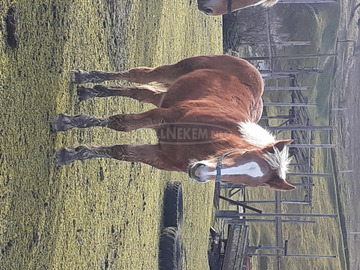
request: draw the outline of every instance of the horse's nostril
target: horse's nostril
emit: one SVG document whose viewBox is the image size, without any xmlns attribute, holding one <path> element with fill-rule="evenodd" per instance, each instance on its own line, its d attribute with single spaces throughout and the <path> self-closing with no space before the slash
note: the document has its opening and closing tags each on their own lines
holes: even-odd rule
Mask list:
<svg viewBox="0 0 360 270">
<path fill-rule="evenodd" d="M 213 12 L 214 11 L 210 8 L 205 8 L 203 9 L 204 13 L 208 14 L 212 14 Z"/>
<path fill-rule="evenodd" d="M 188 173 L 190 177 L 191 178 L 195 180 L 200 181 L 200 177 L 196 174 L 197 169 L 201 166 L 203 166 L 203 164 L 199 163 L 197 163 L 189 167 Z"/>
</svg>

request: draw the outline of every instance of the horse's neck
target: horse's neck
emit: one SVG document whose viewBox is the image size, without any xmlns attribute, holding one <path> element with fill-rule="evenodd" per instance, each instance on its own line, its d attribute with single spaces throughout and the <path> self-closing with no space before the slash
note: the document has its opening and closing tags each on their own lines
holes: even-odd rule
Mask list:
<svg viewBox="0 0 360 270">
<path fill-rule="evenodd" d="M 231 151 L 235 149 L 247 150 L 252 150 L 262 148 L 275 142 L 275 137 L 270 133 L 266 130 L 260 126 L 258 124 L 246 121 L 247 122 L 240 122 L 238 125 L 238 130 L 230 134 L 218 134 L 218 139 L 222 141 L 222 144 L 217 144 L 218 148 L 216 151 L 216 155 L 222 154 L 228 151 Z"/>
<path fill-rule="evenodd" d="M 259 147 L 263 147 L 273 143 L 275 143 L 275 137 L 269 132 L 257 124 L 252 122 L 240 122 L 238 125 L 239 130 L 241 138 L 247 143 L 253 146 Z"/>
<path fill-rule="evenodd" d="M 236 133 L 238 134 L 222 134 L 218 135 L 219 139 L 220 140 L 213 144 L 214 150 L 214 156 L 219 156 L 225 153 L 235 150 L 247 151 L 257 149 L 259 148 L 247 142 L 241 137 L 240 133 Z"/>
</svg>

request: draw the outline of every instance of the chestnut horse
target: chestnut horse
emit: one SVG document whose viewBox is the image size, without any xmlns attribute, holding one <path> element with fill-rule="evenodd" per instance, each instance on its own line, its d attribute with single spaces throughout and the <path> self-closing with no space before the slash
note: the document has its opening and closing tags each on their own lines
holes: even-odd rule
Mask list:
<svg viewBox="0 0 360 270">
<path fill-rule="evenodd" d="M 252 6 L 262 5 L 263 6 L 268 7 L 272 6 L 278 2 L 278 0 L 198 0 L 198 9 L 208 15 L 216 16 L 217 15 L 222 15 L 234 11 Z"/>
<path fill-rule="evenodd" d="M 157 108 L 138 114 L 121 114 L 103 118 L 99 118 L 83 115 L 72 116 L 61 114 L 57 115 L 54 124 L 55 131 L 64 131 L 75 127 L 80 128 L 96 126 L 106 127 L 119 131 L 127 132 L 142 128 L 152 128 L 157 132 L 158 144 L 150 145 L 81 146 L 74 148 L 64 148 L 56 151 L 57 165 L 64 165 L 74 161 L 103 157 L 132 162 L 142 162 L 162 170 L 188 172 L 191 178 L 200 182 L 206 182 L 210 180 L 223 181 L 253 186 L 266 185 L 281 190 L 289 190 L 295 188 L 284 180 L 289 162 L 287 145 L 289 140 L 276 141 L 272 135 L 256 124 L 262 113 L 262 104 L 263 82 L 259 71 L 245 60 L 225 55 L 217 56 L 201 56 L 185 59 L 173 65 L 166 65 L 155 68 L 141 67 L 122 72 L 82 71 L 73 71 L 73 83 L 101 82 L 108 80 L 125 80 L 145 84 L 151 82 L 157 82 L 167 86 L 167 90 L 148 85 L 124 87 L 99 85 L 78 87 L 78 99 L 83 100 L 94 97 L 124 96 L 155 105 Z"/>
</svg>

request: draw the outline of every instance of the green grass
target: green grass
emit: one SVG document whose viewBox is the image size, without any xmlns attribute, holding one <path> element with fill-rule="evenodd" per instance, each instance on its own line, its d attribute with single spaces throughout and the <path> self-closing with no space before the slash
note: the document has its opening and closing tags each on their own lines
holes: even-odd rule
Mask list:
<svg viewBox="0 0 360 270">
<path fill-rule="evenodd" d="M 183 183 L 185 202 L 184 238 L 187 255 L 188 269 L 207 269 L 206 249 L 212 208 L 212 184 L 199 185 L 189 180 L 185 174 L 164 173 L 142 164 L 133 164 L 107 160 L 94 160 L 58 168 L 54 164 L 54 149 L 81 144 L 151 143 L 156 141 L 153 131 L 142 131 L 129 133 L 118 133 L 103 129 L 77 130 L 56 134 L 51 132 L 50 124 L 56 113 L 84 113 L 101 116 L 125 112 L 137 112 L 149 109 L 149 105 L 140 104 L 128 99 L 92 100 L 77 105 L 75 99 L 75 88 L 69 84 L 69 72 L 75 68 L 113 70 L 121 70 L 136 66 L 168 64 L 192 55 L 222 53 L 221 18 L 207 18 L 197 11 L 195 3 L 189 6 L 188 1 L 118 1 L 110 7 L 102 1 L 16 1 L 18 20 L 16 34 L 19 41 L 17 48 L 11 49 L 6 43 L 4 17 L 11 1 L 6 1 L 0 8 L 1 23 L 0 46 L 0 262 L 7 269 L 157 269 L 157 262 L 159 233 L 162 227 L 162 195 L 166 182 L 172 179 L 179 179 Z"/>
</svg>

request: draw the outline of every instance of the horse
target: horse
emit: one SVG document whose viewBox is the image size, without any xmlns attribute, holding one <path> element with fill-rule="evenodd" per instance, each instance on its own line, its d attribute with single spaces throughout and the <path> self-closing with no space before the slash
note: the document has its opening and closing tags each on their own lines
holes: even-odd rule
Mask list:
<svg viewBox="0 0 360 270">
<path fill-rule="evenodd" d="M 56 116 L 53 124 L 56 131 L 64 131 L 74 128 L 84 128 L 98 126 L 125 132 L 143 128 L 152 128 L 157 132 L 158 144 L 137 145 L 87 146 L 83 145 L 73 148 L 63 148 L 56 151 L 56 161 L 59 166 L 65 165 L 77 160 L 83 160 L 95 158 L 113 158 L 123 161 L 145 163 L 161 170 L 187 172 L 191 178 L 199 182 L 207 182 L 213 180 L 255 186 L 266 185 L 279 190 L 290 190 L 296 188 L 285 180 L 290 160 L 287 146 L 292 140 L 276 140 L 274 136 L 257 124 L 261 116 L 263 107 L 262 96 L 264 88 L 262 77 L 258 70 L 245 60 L 227 55 L 212 55 L 188 58 L 171 65 L 165 65 L 154 68 L 140 67 L 121 72 L 88 71 L 78 70 L 72 72 L 72 82 L 76 84 L 99 83 L 109 80 L 122 80 L 143 84 L 138 86 L 78 85 L 77 91 L 78 100 L 84 101 L 90 98 L 115 96 L 128 97 L 143 102 L 153 104 L 155 108 L 136 114 L 120 114 L 102 118 L 98 118 L 83 114 L 73 116 L 62 114 Z M 156 82 L 166 88 L 150 85 L 150 82 Z"/>
<path fill-rule="evenodd" d="M 217 15 L 222 15 L 228 13 L 228 14 L 234 11 L 252 6 L 263 5 L 261 6 L 269 7 L 274 5 L 279 1 L 277 0 L 198 0 L 198 9 L 208 15 L 216 16 Z"/>
</svg>

